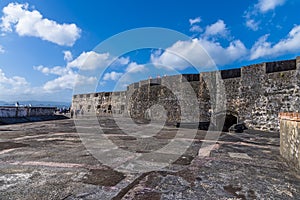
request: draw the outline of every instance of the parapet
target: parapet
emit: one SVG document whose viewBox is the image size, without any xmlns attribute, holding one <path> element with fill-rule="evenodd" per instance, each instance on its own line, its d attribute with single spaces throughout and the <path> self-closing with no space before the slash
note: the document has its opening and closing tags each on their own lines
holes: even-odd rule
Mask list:
<svg viewBox="0 0 300 200">
<path fill-rule="evenodd" d="M 1 106 L 0 109 L 0 118 L 7 118 L 14 117 L 18 118 L 19 117 L 27 117 L 44 116 L 53 116 L 56 109 L 55 107 L 21 107 L 5 106 Z"/>
</svg>

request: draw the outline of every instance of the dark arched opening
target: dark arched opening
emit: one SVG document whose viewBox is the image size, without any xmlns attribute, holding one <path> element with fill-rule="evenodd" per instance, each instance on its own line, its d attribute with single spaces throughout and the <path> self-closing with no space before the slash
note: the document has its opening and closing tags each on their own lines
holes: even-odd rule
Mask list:
<svg viewBox="0 0 300 200">
<path fill-rule="evenodd" d="M 108 105 L 108 113 L 112 113 L 112 105 Z"/>
<path fill-rule="evenodd" d="M 219 113 L 218 113 L 216 117 L 217 123 L 218 128 L 219 126 L 219 130 L 221 130 L 225 132 L 228 132 L 230 127 L 233 125 L 237 124 L 238 123 L 238 119 L 237 114 L 233 113 L 229 111 L 225 111 L 227 112 Z M 224 124 L 221 123 L 224 122 Z"/>
<path fill-rule="evenodd" d="M 226 114 L 223 128 L 222 132 L 223 131 L 228 132 L 230 127 L 233 125 L 238 123 L 238 118 L 235 116 L 231 114 Z"/>
</svg>

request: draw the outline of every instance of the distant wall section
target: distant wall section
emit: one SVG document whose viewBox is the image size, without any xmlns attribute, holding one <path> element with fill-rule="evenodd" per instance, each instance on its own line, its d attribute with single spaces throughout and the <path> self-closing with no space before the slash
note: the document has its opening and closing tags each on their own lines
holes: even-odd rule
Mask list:
<svg viewBox="0 0 300 200">
<path fill-rule="evenodd" d="M 47 116 L 53 116 L 56 109 L 55 107 L 11 107 L 1 106 L 0 109 L 0 118 L 15 118 L 28 117 Z"/>
</svg>

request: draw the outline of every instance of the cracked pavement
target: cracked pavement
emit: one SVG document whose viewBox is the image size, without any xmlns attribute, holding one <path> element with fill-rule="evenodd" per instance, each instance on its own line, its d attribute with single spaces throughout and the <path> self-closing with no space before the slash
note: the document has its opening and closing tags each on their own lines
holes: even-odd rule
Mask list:
<svg viewBox="0 0 300 200">
<path fill-rule="evenodd" d="M 8 125 L 0 125 L 0 199 L 94 199 L 172 199 L 300 199 L 300 180 L 298 175 L 286 165 L 279 153 L 279 134 L 251 130 L 247 130 L 243 133 L 222 133 L 218 141 L 212 144 L 214 148 L 207 157 L 198 156 L 201 145 L 205 140 L 206 131 L 198 130 L 196 135 L 187 151 L 182 154 L 179 159 L 163 169 L 143 173 L 120 172 L 100 162 L 92 156 L 82 143 L 72 119 Z M 105 133 L 107 137 L 121 148 L 133 152 L 146 153 L 159 148 L 168 143 L 178 131 L 177 127 L 166 126 L 157 134 L 151 137 L 147 145 L 139 140 L 120 131 L 111 121 L 109 117 L 102 117 L 98 120 L 105 125 Z"/>
</svg>

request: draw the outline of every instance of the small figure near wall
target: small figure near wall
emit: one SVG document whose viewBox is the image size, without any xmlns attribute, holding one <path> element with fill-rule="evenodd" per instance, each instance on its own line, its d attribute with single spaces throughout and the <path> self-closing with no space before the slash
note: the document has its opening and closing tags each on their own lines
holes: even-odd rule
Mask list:
<svg viewBox="0 0 300 200">
<path fill-rule="evenodd" d="M 71 112 L 71 118 L 73 118 L 74 112 L 74 110 L 72 108 L 70 114 Z"/>
</svg>

